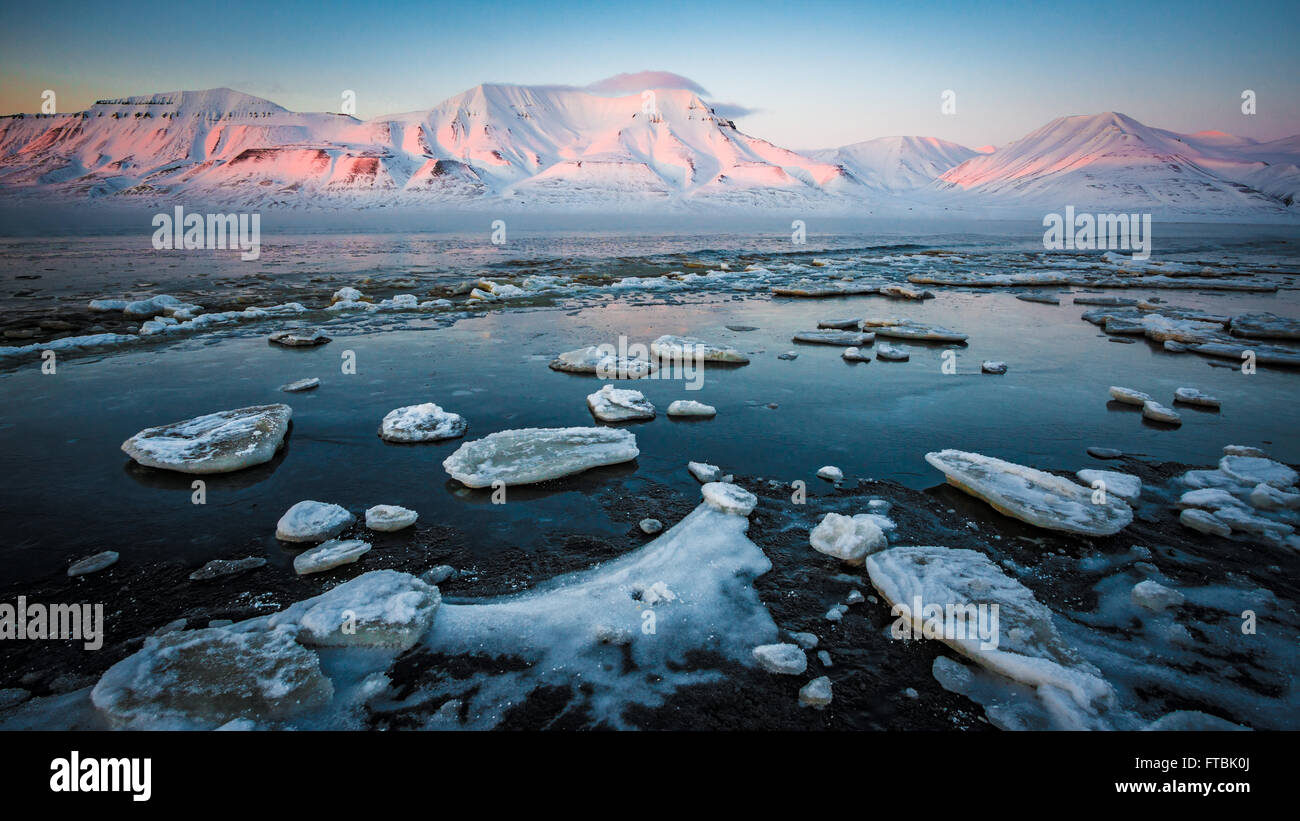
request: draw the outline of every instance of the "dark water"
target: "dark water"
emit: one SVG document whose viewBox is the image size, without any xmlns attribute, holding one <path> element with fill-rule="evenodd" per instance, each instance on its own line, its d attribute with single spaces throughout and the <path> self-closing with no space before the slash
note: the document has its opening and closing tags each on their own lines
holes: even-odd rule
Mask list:
<svg viewBox="0 0 1300 821">
<path fill-rule="evenodd" d="M 646 479 L 666 483 L 693 497 L 697 486 L 684 467 L 688 459 L 711 462 L 739 475 L 806 481 L 814 494 L 823 487 L 813 473 L 825 463 L 840 466 L 850 482 L 860 477 L 895 479 L 918 489 L 942 480 L 923 460 L 925 452 L 949 447 L 973 450 L 1050 470 L 1099 466 L 1083 454 L 1089 445 L 1111 446 L 1161 460 L 1213 465 L 1225 443 L 1260 445 L 1282 461 L 1299 462 L 1300 373 L 1262 368 L 1251 376 L 1195 355 L 1169 355 L 1152 343 L 1113 344 L 1080 318 L 1083 306 L 1028 304 L 1007 293 L 943 292 L 924 304 L 863 297 L 820 300 L 775 299 L 765 294 L 674 294 L 668 298 L 622 295 L 591 298 L 585 306 L 491 312 L 444 328 L 429 320 L 337 321 L 328 328 L 335 341 L 316 349 L 288 350 L 266 344 L 267 326 L 62 362 L 56 375 L 43 375 L 35 363 L 0 374 L 0 511 L 5 523 L 0 559 L 11 582 L 61 571 L 72 558 L 105 549 L 118 550 L 125 564 L 178 557 L 197 566 L 212 558 L 260 554 L 281 565 L 293 558 L 273 537 L 276 520 L 291 504 L 306 498 L 338 503 L 358 512 L 373 504 L 398 504 L 418 510 L 422 521 L 453 525 L 485 553 L 513 545 L 545 550 L 547 532 L 624 533 L 573 486 L 510 490 L 509 504 L 492 505 L 487 492 L 469 492 L 450 481 L 440 464 L 461 442 L 402 446 L 383 443 L 375 433 L 381 417 L 396 406 L 433 401 L 468 418 L 470 440 L 501 429 L 594 424 L 584 399 L 602 383 L 546 368 L 555 353 L 591 344 L 648 341 L 663 333 L 686 334 L 732 345 L 751 354 L 751 365 L 707 370 L 702 391 L 687 391 L 682 381 L 641 380 L 634 383 L 661 411 L 657 420 L 632 426 L 642 454 L 636 462 L 596 474 L 634 494 Z M 191 477 L 134 466 L 118 446 L 139 429 L 217 410 L 278 401 L 292 405 L 295 419 L 285 452 L 269 465 L 207 480 L 207 505 L 191 504 Z M 897 343 L 911 352 L 910 362 L 845 363 L 837 347 L 792 344 L 791 333 L 814 328 L 819 318 L 902 315 L 969 333 L 970 346 L 957 348 L 957 374 L 941 373 L 944 346 Z M 1176 387 L 1195 386 L 1224 400 L 1218 414 L 1180 407 L 1185 422 L 1178 430 L 1149 425 L 1136 410 L 1108 404 L 1107 387 L 1114 383 L 1142 390 L 1168 403 Z M 1297 315 L 1295 291 L 1261 295 L 1201 295 L 1191 292 L 1162 292 L 1171 303 L 1234 313 L 1255 309 Z M 697 399 L 718 407 L 715 420 L 683 422 L 663 415 L 670 400 Z M 310 375 L 322 378 L 322 388 L 306 394 L 281 394 L 277 386 Z M 1009 362 L 1005 377 L 980 374 L 983 358 Z M 357 374 L 341 374 L 341 354 L 355 351 Z M 777 353 L 798 349 L 796 361 L 778 361 Z M 750 332 L 730 332 L 725 325 L 756 325 Z"/>
</svg>

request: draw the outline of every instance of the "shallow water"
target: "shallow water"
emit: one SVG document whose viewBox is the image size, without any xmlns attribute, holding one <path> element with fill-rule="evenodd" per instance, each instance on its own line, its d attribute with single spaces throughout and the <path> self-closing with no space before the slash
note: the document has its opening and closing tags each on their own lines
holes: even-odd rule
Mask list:
<svg viewBox="0 0 1300 821">
<path fill-rule="evenodd" d="M 5 404 L 0 430 L 0 508 L 8 525 L 0 558 L 12 580 L 54 573 L 78 555 L 113 548 L 128 562 L 180 557 L 191 563 L 251 553 L 282 563 L 292 558 L 271 536 L 280 513 L 304 497 L 359 509 L 380 503 L 410 506 L 426 521 L 454 524 L 483 551 L 540 544 L 549 528 L 601 534 L 622 533 L 573 489 L 511 489 L 510 504 L 492 505 L 487 491 L 468 491 L 451 481 L 439 463 L 464 440 L 422 445 L 389 445 L 376 436 L 379 419 L 396 406 L 432 401 L 469 419 L 469 440 L 501 429 L 594 424 L 584 401 L 602 382 L 548 369 L 554 354 L 592 343 L 644 342 L 664 333 L 692 335 L 734 346 L 752 355 L 749 366 L 706 368 L 701 391 L 681 381 L 646 379 L 624 384 L 640 389 L 661 412 L 652 422 L 633 424 L 642 456 L 632 465 L 602 470 L 608 482 L 660 481 L 694 495 L 687 460 L 710 461 L 737 475 L 808 481 L 814 493 L 824 484 L 812 476 L 822 464 L 838 465 L 848 478 L 894 479 L 920 489 L 942 481 L 923 459 L 925 452 L 949 447 L 973 450 L 1049 470 L 1104 466 L 1083 453 L 1094 444 L 1160 460 L 1212 465 L 1226 442 L 1259 445 L 1284 462 L 1300 462 L 1300 441 L 1294 437 L 1300 373 L 1264 368 L 1250 376 L 1198 356 L 1168 354 L 1152 343 L 1114 344 L 1079 317 L 1084 306 L 1029 304 L 1006 293 L 941 292 L 923 304 L 872 296 L 809 300 L 716 294 L 662 301 L 608 297 L 577 312 L 560 308 L 495 311 L 444 327 L 430 320 L 336 321 L 325 327 L 335 340 L 321 348 L 290 350 L 266 344 L 263 327 L 62 362 L 56 375 L 43 375 L 35 363 L 0 375 Z M 206 506 L 190 504 L 192 477 L 134 466 L 117 446 L 142 428 L 220 409 L 281 401 L 295 408 L 287 449 L 269 465 L 208 478 Z M 822 319 L 845 316 L 905 316 L 969 333 L 969 346 L 897 343 L 912 354 L 909 362 L 846 363 L 838 347 L 794 344 L 789 337 Z M 1224 400 L 1220 413 L 1179 406 L 1185 423 L 1177 430 L 1145 422 L 1137 409 L 1107 401 L 1111 384 L 1130 386 L 1170 403 L 1175 388 L 1193 385 Z M 1233 313 L 1248 310 L 1285 311 L 1291 293 L 1275 295 L 1178 296 L 1170 301 Z M 693 398 L 718 407 L 713 420 L 679 421 L 663 415 L 670 401 Z M 310 375 L 322 378 L 322 388 L 305 394 L 282 394 L 278 386 Z M 1006 376 L 980 374 L 984 358 L 1009 362 Z M 356 352 L 357 374 L 341 374 L 342 352 Z M 954 350 L 957 374 L 942 373 L 944 351 Z M 776 359 L 786 350 L 799 351 L 794 362 Z M 726 325 L 755 325 L 755 331 L 733 332 Z"/>
</svg>

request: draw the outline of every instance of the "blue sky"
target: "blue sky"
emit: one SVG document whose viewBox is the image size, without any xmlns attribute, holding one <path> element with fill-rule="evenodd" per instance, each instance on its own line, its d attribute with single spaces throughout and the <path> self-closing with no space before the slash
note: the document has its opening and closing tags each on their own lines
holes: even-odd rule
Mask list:
<svg viewBox="0 0 1300 821">
<path fill-rule="evenodd" d="M 183 4 L 155 2 L 13 4 L 0 9 L 0 112 L 37 111 L 44 88 L 57 91 L 59 111 L 82 109 L 97 98 L 225 85 L 263 96 L 294 110 L 338 110 L 343 89 L 354 89 L 361 118 L 425 108 L 481 82 L 584 85 L 618 73 L 654 69 L 685 75 L 709 91 L 709 99 L 756 110 L 737 121 L 743 130 L 792 148 L 827 147 L 895 133 L 935 136 L 974 146 L 1006 143 L 1058 116 L 1117 109 L 1153 126 L 1182 131 L 1214 129 L 1267 140 L 1300 132 L 1300 2 L 966 3 L 920 2 L 685 3 L 507 2 L 484 4 L 303 2 Z M 1256 116 L 1240 113 L 1242 89 L 1257 92 Z M 940 94 L 948 88 L 956 92 L 956 115 L 940 113 Z"/>
</svg>

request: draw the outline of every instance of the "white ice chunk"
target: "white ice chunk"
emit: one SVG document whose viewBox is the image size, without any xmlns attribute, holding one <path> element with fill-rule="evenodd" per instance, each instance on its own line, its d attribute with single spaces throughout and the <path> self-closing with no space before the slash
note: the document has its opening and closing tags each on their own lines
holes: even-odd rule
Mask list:
<svg viewBox="0 0 1300 821">
<path fill-rule="evenodd" d="M 1122 500 L 1108 493 L 1103 504 L 1094 503 L 1093 491 L 1064 478 L 1032 468 L 979 454 L 954 450 L 927 453 L 926 460 L 945 474 L 950 484 L 988 503 L 1001 513 L 1047 529 L 1093 536 L 1113 535 L 1132 522 L 1133 510 Z"/>
<path fill-rule="evenodd" d="M 140 464 L 191 474 L 207 474 L 233 471 L 270 461 L 282 444 L 292 415 L 291 407 L 283 404 L 270 404 L 218 412 L 140 431 L 122 444 L 122 450 Z"/>
<path fill-rule="evenodd" d="M 443 466 L 452 477 L 472 488 L 488 487 L 498 480 L 510 485 L 530 484 L 575 474 L 592 468 L 631 461 L 639 455 L 635 435 L 625 430 L 590 427 L 531 428 L 500 431 L 483 438 L 465 443 L 443 461 Z"/>
</svg>

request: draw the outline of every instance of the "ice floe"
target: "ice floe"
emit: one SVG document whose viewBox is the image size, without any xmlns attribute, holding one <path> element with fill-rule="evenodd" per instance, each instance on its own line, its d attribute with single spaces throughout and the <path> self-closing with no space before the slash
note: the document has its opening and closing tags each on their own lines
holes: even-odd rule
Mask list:
<svg viewBox="0 0 1300 821">
<path fill-rule="evenodd" d="M 67 576 L 72 577 L 80 576 L 98 572 L 116 564 L 120 557 L 119 552 L 107 550 L 92 555 L 73 562 L 66 571 Z"/>
<path fill-rule="evenodd" d="M 275 535 L 278 540 L 290 542 L 321 542 L 331 538 L 341 532 L 355 521 L 355 516 L 340 505 L 309 500 L 303 500 L 291 506 L 278 521 Z"/>
<path fill-rule="evenodd" d="M 418 512 L 404 507 L 393 505 L 375 505 L 365 510 L 365 521 L 367 529 L 383 532 L 391 532 L 403 529 L 414 524 L 418 518 Z"/>
<path fill-rule="evenodd" d="M 461 415 L 446 411 L 434 403 L 424 403 L 417 405 L 405 406 L 394 410 L 385 415 L 379 427 L 378 435 L 386 441 L 401 443 L 430 442 L 460 437 L 466 433 L 469 425 Z"/>
<path fill-rule="evenodd" d="M 559 354 L 549 365 L 551 369 L 564 372 L 584 374 L 594 374 L 603 379 L 635 379 L 644 377 L 656 371 L 654 364 L 647 360 L 627 357 L 620 357 L 606 349 L 599 346 L 591 346 Z"/>
<path fill-rule="evenodd" d="M 330 342 L 331 338 L 317 329 L 312 331 L 279 331 L 268 335 L 268 342 L 287 347 L 312 347 L 321 345 Z"/>
<path fill-rule="evenodd" d="M 306 575 L 332 569 L 347 564 L 354 563 L 371 550 L 373 545 L 360 540 L 336 540 L 332 539 L 305 551 L 294 558 L 293 563 L 295 572 L 299 575 Z"/>
<path fill-rule="evenodd" d="M 1109 391 L 1110 397 L 1114 400 L 1122 403 L 1140 406 L 1153 399 L 1150 395 L 1140 391 L 1118 386 L 1110 386 Z"/>
<path fill-rule="evenodd" d="M 471 488 L 488 487 L 499 481 L 508 486 L 535 483 L 579 473 L 592 468 L 631 461 L 639 455 L 635 437 L 631 432 L 619 429 L 590 427 L 530 428 L 501 431 L 463 444 L 442 463 L 449 475 Z"/>
<path fill-rule="evenodd" d="M 1103 502 L 1095 501 L 1092 490 L 1053 474 L 980 454 L 955 450 L 926 453 L 926 461 L 945 474 L 950 484 L 988 503 L 1001 513 L 1047 529 L 1093 536 L 1113 535 L 1131 523 L 1134 514 L 1126 502 L 1108 493 Z"/>
<path fill-rule="evenodd" d="M 674 417 L 714 417 L 717 412 L 716 407 L 693 400 L 675 400 L 668 406 L 667 415 Z"/>
<path fill-rule="evenodd" d="M 121 447 L 131 458 L 143 465 L 192 474 L 208 474 L 234 471 L 269 461 L 282 445 L 292 414 L 291 408 L 283 404 L 270 404 L 218 412 L 143 430 L 124 442 Z"/>
<path fill-rule="evenodd" d="M 1141 494 L 1142 484 L 1139 477 L 1120 472 L 1094 469 L 1083 469 L 1077 471 L 1076 475 L 1080 481 L 1095 489 L 1098 487 L 1097 483 L 1101 482 L 1104 489 L 1107 493 L 1115 495 L 1131 504 L 1135 503 Z"/>
<path fill-rule="evenodd" d="M 606 422 L 617 422 L 637 420 L 653 419 L 656 414 L 655 406 L 645 398 L 644 394 L 639 391 L 628 389 L 619 389 L 607 384 L 598 391 L 587 396 L 587 404 L 591 412 L 598 420 Z"/>
<path fill-rule="evenodd" d="M 746 364 L 750 361 L 748 357 L 736 349 L 727 346 L 712 344 L 696 338 L 667 335 L 662 335 L 650 343 L 650 352 L 661 362 L 681 362 L 702 361 L 712 363 L 735 364 Z"/>
<path fill-rule="evenodd" d="M 837 482 L 842 480 L 844 475 L 841 469 L 832 465 L 828 465 L 821 468 L 817 471 L 817 476 L 832 482 Z"/>
<path fill-rule="evenodd" d="M 875 337 L 874 333 L 863 333 L 829 330 L 802 331 L 793 335 L 792 341 L 810 344 L 817 344 L 832 345 L 842 347 L 860 347 L 872 343 Z"/>
<path fill-rule="evenodd" d="M 807 669 L 807 658 L 804 650 L 797 645 L 787 643 L 763 644 L 752 649 L 752 658 L 765 670 L 772 673 L 784 675 L 800 675 Z"/>
<path fill-rule="evenodd" d="M 282 631 L 238 632 L 220 628 L 177 631 L 145 639 L 142 649 L 109 668 L 90 692 L 93 704 L 115 727 L 147 729 L 210 729 L 235 719 L 280 720 L 327 705 L 335 692 L 331 681 L 322 673 L 317 654 L 295 642 L 293 636 Z"/>
<path fill-rule="evenodd" d="M 1221 402 L 1218 398 L 1194 388 L 1188 387 L 1180 387 L 1175 391 L 1174 402 L 1216 408 L 1220 408 Z"/>
<path fill-rule="evenodd" d="M 319 378 L 312 377 L 298 380 L 281 386 L 280 391 L 293 393 L 313 390 L 319 387 L 321 383 Z"/>
<path fill-rule="evenodd" d="M 1114 691 L 1094 666 L 1083 659 L 1057 632 L 1051 611 L 1037 600 L 1031 590 L 1008 576 L 982 552 L 934 546 L 894 547 L 866 557 L 866 569 L 874 587 L 890 605 L 899 621 L 908 620 L 911 634 L 938 639 L 993 673 L 1032 688 L 1051 727 L 1062 729 L 1096 729 L 1107 727 L 1107 715 L 1114 705 Z M 990 614 L 981 631 L 974 623 L 980 611 Z M 957 624 L 957 616 L 964 613 L 962 624 Z M 996 612 L 997 624 L 992 624 L 992 612 Z M 998 723 L 996 714 L 990 713 L 990 720 Z"/>
<path fill-rule="evenodd" d="M 718 481 L 722 476 L 722 470 L 718 467 L 714 465 L 706 463 L 694 461 L 690 461 L 687 466 L 689 471 L 699 482 L 704 483 Z"/>
<path fill-rule="evenodd" d="M 910 357 L 907 351 L 884 342 L 875 345 L 874 348 L 877 359 L 885 361 L 908 361 Z"/>
<path fill-rule="evenodd" d="M 831 512 L 826 514 L 822 521 L 810 533 L 810 544 L 816 551 L 839 559 L 851 565 L 861 565 L 867 555 L 883 549 L 887 546 L 887 540 L 875 517 L 869 514 L 860 514 L 849 516 Z"/>
<path fill-rule="evenodd" d="M 1142 415 L 1146 418 L 1158 422 L 1171 425 L 1181 425 L 1181 417 L 1177 412 L 1166 406 L 1153 400 L 1147 400 L 1142 405 Z"/>
<path fill-rule="evenodd" d="M 296 629 L 297 640 L 304 644 L 319 647 L 378 647 L 405 650 L 414 645 L 430 628 L 441 603 L 438 588 L 406 573 L 387 569 L 367 572 L 337 586 L 322 595 L 299 602 L 271 616 L 266 625 L 273 630 Z"/>
<path fill-rule="evenodd" d="M 800 689 L 798 694 L 800 705 L 808 706 L 821 710 L 832 702 L 832 683 L 830 678 L 826 676 L 821 676 L 810 681 Z"/>
</svg>

